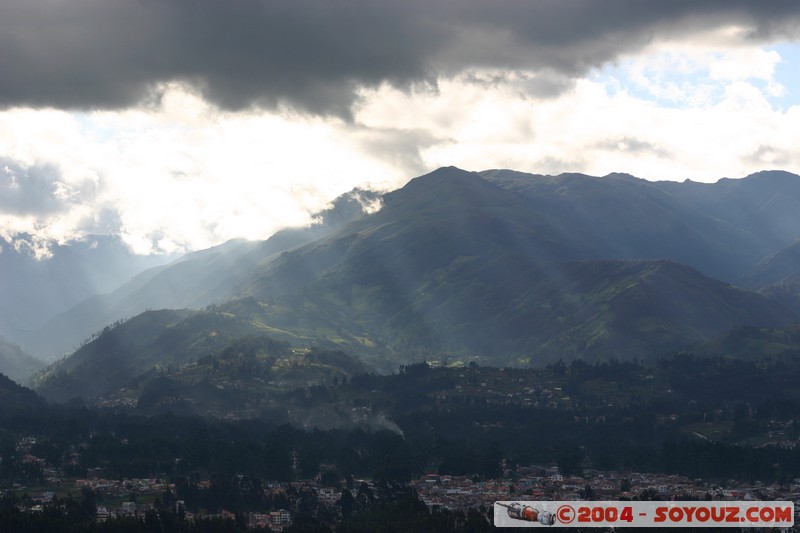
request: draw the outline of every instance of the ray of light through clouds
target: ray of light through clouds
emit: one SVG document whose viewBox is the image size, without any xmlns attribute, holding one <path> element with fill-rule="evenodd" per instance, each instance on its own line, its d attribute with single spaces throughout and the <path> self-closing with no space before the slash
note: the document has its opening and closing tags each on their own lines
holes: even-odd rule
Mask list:
<svg viewBox="0 0 800 533">
<path fill-rule="evenodd" d="M 580 17 L 597 17 L 597 5 L 580 1 L 503 4 L 473 0 L 458 3 L 451 27 L 445 9 L 414 1 L 382 7 L 353 0 L 351 7 L 384 30 L 366 30 L 356 17 L 330 10 L 331 28 L 315 13 L 316 1 L 282 4 L 260 0 L 236 0 L 219 26 L 205 20 L 201 11 L 217 12 L 219 5 L 205 0 L 197 4 L 193 31 L 207 31 L 230 49 L 241 43 L 247 53 L 214 56 L 197 37 L 181 40 L 166 31 L 183 29 L 180 0 L 156 4 L 111 0 L 97 12 L 106 17 L 129 16 L 133 23 L 163 17 L 148 26 L 153 47 L 164 47 L 160 60 L 148 42 L 131 41 L 123 27 L 117 42 L 110 32 L 89 34 L 109 40 L 107 58 L 92 47 L 92 58 L 120 79 L 107 82 L 104 70 L 80 59 L 88 44 L 67 31 L 76 18 L 58 24 L 57 4 L 41 2 L 42 11 L 55 10 L 45 21 L 75 72 L 68 73 L 47 52 L 27 35 L 0 27 L 0 50 L 13 50 L 0 69 L 0 238 L 33 240 L 39 248 L 92 233 L 121 235 L 134 250 L 145 253 L 199 249 L 236 237 L 262 240 L 281 227 L 308 224 L 312 213 L 354 186 L 392 188 L 440 166 L 454 165 L 471 170 L 507 168 L 536 173 L 582 172 L 595 175 L 621 171 L 648 179 L 714 181 L 774 167 L 800 173 L 800 51 L 797 9 L 787 2 L 771 1 L 770 17 L 749 3 L 746 15 L 727 16 L 719 2 L 642 3 L 635 0 L 618 0 L 605 5 L 666 12 L 598 17 L 597 28 Z M 263 43 L 255 5 L 276 8 L 312 45 L 279 32 Z M 0 6 L 0 17 L 35 26 L 42 16 L 20 0 Z M 75 14 L 94 8 L 99 0 L 77 0 Z M 242 24 L 242 39 L 229 39 L 224 24 L 234 36 Z M 520 20 L 531 9 L 530 29 Z M 554 28 L 539 21 L 543 16 L 552 17 Z M 44 84 L 64 85 L 61 93 Z M 282 38 L 295 48 L 279 48 Z M 330 42 L 319 31 L 331 29 Z"/>
<path fill-rule="evenodd" d="M 124 110 L 74 113 L 52 110 L 12 110 L 0 114 L 0 151 L 26 170 L 50 164 L 52 194 L 61 198 L 54 213 L 31 217 L 7 212 L 2 220 L 3 237 L 9 240 L 14 233 L 33 234 L 63 242 L 87 233 L 119 232 L 134 251 L 145 253 L 204 248 L 232 238 L 264 239 L 279 228 L 310 223 L 310 214 L 324 207 L 332 198 L 356 186 L 381 186 L 380 180 L 400 180 L 402 172 L 363 152 L 358 137 L 342 132 L 342 120 L 265 112 L 228 112 L 218 110 L 187 88 L 176 84 L 165 87 L 157 106 Z"/>
</svg>

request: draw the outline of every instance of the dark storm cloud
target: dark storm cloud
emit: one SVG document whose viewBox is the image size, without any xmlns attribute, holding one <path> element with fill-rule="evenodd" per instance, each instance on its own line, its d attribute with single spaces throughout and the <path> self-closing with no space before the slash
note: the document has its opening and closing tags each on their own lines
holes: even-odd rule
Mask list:
<svg viewBox="0 0 800 533">
<path fill-rule="evenodd" d="M 181 81 L 193 84 L 218 105 L 230 109 L 286 103 L 309 112 L 347 114 L 358 88 L 388 82 L 400 87 L 477 67 L 544 69 L 554 74 L 542 89 L 548 93 L 570 85 L 563 80 L 629 51 L 634 51 L 661 35 L 682 35 L 721 24 L 738 23 L 748 26 L 750 39 L 762 39 L 796 30 L 800 1 L 692 0 L 536 0 L 126 0 L 3 0 L 0 4 L 0 106 L 24 105 L 87 108 L 128 106 L 153 97 L 152 88 L 160 82 Z"/>
</svg>

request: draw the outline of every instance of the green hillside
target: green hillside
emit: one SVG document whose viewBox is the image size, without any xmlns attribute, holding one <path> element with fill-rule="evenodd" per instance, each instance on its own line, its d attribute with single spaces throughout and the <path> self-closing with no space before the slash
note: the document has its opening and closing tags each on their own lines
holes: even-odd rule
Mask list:
<svg viewBox="0 0 800 533">
<path fill-rule="evenodd" d="M 487 363 L 538 365 L 560 359 L 648 358 L 718 336 L 737 324 L 784 325 L 797 319 L 791 312 L 761 296 L 706 277 L 685 266 L 666 261 L 585 261 L 559 264 L 534 262 L 507 253 L 493 258 L 458 258 L 451 264 L 403 284 L 375 279 L 367 286 L 344 274 L 331 274 L 306 286 L 299 296 L 276 298 L 266 305 L 269 323 L 313 338 L 327 335 L 348 349 L 368 356 L 374 347 L 392 354 L 397 361 L 410 361 L 443 356 L 457 357 L 472 356 Z M 390 280 L 392 270 L 379 273 Z"/>
<path fill-rule="evenodd" d="M 261 270 L 243 292 L 265 303 L 269 323 L 310 337 L 331 339 L 355 353 L 365 354 L 375 346 L 401 362 L 434 355 L 479 356 L 498 361 L 539 364 L 561 358 L 649 357 L 717 336 L 736 324 L 784 326 L 797 318 L 781 305 L 703 275 L 691 268 L 669 261 L 575 259 L 593 255 L 584 242 L 600 242 L 574 221 L 556 224 L 556 210 L 532 209 L 524 191 L 504 188 L 473 173 L 447 168 L 411 181 L 405 188 L 387 195 L 381 212 L 359 220 L 326 238 L 287 253 Z M 648 188 L 631 177 L 592 178 L 567 176 L 545 180 L 541 187 L 562 187 L 554 192 L 601 188 L 614 198 L 613 189 Z M 624 215 L 616 215 L 620 225 L 642 233 L 642 243 L 653 228 L 645 220 L 642 231 Z M 608 214 L 596 213 L 599 229 L 607 227 L 618 206 L 613 203 Z M 609 236 L 635 250 L 637 240 L 611 231 Z M 664 235 L 679 249 L 678 235 Z M 667 193 L 650 191 L 661 202 Z M 707 248 L 703 238 L 693 246 Z"/>
<path fill-rule="evenodd" d="M 264 417 L 281 422 L 290 420 L 302 426 L 312 414 L 303 410 L 302 416 L 287 412 L 288 403 L 302 404 L 303 391 L 313 391 L 315 386 L 345 383 L 354 376 L 370 372 L 371 368 L 343 352 L 318 349 L 292 349 L 288 343 L 261 336 L 247 336 L 232 342 L 220 351 L 185 365 L 151 370 L 131 380 L 125 388 L 109 393 L 96 401 L 99 406 L 134 409 L 139 413 L 167 412 L 238 418 Z"/>
<path fill-rule="evenodd" d="M 707 342 L 691 348 L 692 353 L 703 356 L 716 356 L 754 361 L 783 360 L 797 360 L 800 355 L 800 323 L 782 328 L 762 328 L 750 326 L 742 326 L 734 328 L 722 335 Z"/>
<path fill-rule="evenodd" d="M 149 311 L 104 333 L 37 377 L 36 385 L 46 397 L 63 400 L 78 395 L 93 397 L 127 385 L 132 378 L 158 368 L 180 367 L 214 354 L 242 336 L 269 336 L 301 348 L 312 346 L 352 353 L 380 371 L 391 371 L 401 364 L 429 359 L 478 361 L 483 364 L 537 366 L 560 360 L 650 359 L 711 340 L 738 326 L 785 327 L 799 318 L 779 302 L 709 277 L 708 270 L 729 276 L 751 268 L 800 224 L 788 210 L 800 202 L 800 190 L 793 175 L 768 173 L 710 186 L 726 193 L 731 205 L 713 198 L 708 187 L 695 184 L 654 184 L 625 175 L 544 177 L 503 171 L 471 173 L 450 166 L 410 181 L 405 187 L 382 196 L 383 207 L 372 215 L 350 208 L 318 234 L 304 230 L 293 237 L 283 234 L 253 247 L 262 250 L 246 261 L 235 246 L 197 253 L 140 281 L 147 291 L 130 290 L 124 300 L 130 302 L 169 281 L 186 277 L 186 283 L 166 283 L 189 295 L 209 290 L 208 280 L 230 299 L 202 311 Z M 747 194 L 760 208 L 754 211 L 741 205 Z M 207 264 L 215 264 L 211 278 L 201 276 Z M 788 195 L 779 202 L 768 198 L 780 190 Z"/>
</svg>

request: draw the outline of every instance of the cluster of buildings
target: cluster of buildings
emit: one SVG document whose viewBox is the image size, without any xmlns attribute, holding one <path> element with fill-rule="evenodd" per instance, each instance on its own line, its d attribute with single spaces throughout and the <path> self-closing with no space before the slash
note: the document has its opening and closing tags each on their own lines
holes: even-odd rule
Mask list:
<svg viewBox="0 0 800 533">
<path fill-rule="evenodd" d="M 136 478 L 119 480 L 115 479 L 92 478 L 90 479 L 77 479 L 74 484 L 75 488 L 80 489 L 86 488 L 111 497 L 125 497 L 135 494 L 160 494 L 166 490 L 175 491 L 175 485 L 168 483 L 158 478 L 152 479 L 147 478 L 143 479 Z"/>
<path fill-rule="evenodd" d="M 260 512 L 253 512 L 248 515 L 248 526 L 252 528 L 259 528 L 279 533 L 292 524 L 292 513 L 284 508 L 276 511 Z M 130 516 L 142 518 L 146 512 L 153 508 L 149 505 L 142 505 L 138 506 L 133 502 L 124 502 L 115 509 L 110 510 L 105 506 L 97 506 L 96 517 L 97 522 L 103 522 L 111 518 L 122 516 Z M 192 521 L 197 519 L 220 518 L 232 520 L 236 520 L 236 514 L 225 510 L 216 514 L 195 514 L 185 510 L 185 503 L 180 500 L 175 503 L 177 513 L 185 520 Z"/>
<path fill-rule="evenodd" d="M 110 511 L 105 505 L 98 505 L 96 508 L 96 520 L 99 522 L 104 522 L 110 518 L 118 516 L 138 516 L 140 512 L 135 502 L 129 502 L 122 502 L 115 511 Z"/>
<path fill-rule="evenodd" d="M 95 520 L 100 523 L 119 517 L 135 517 L 143 520 L 146 514 L 154 509 L 153 504 L 138 504 L 132 501 L 125 501 L 117 505 L 96 505 Z M 292 515 L 290 511 L 285 509 L 280 509 L 275 511 L 253 512 L 246 515 L 249 527 L 263 529 L 274 532 L 281 532 L 292 524 Z M 185 510 L 185 503 L 180 500 L 175 503 L 176 511 L 184 520 L 191 521 L 215 518 L 219 518 L 231 520 L 236 520 L 237 514 L 223 509 L 221 513 L 210 514 L 206 513 L 200 513 L 196 514 Z M 44 511 L 46 504 L 51 502 L 54 496 L 54 492 L 46 492 L 42 494 L 32 497 L 33 505 L 18 507 L 22 512 L 39 513 Z"/>
<path fill-rule="evenodd" d="M 467 476 L 453 476 L 429 474 L 413 483 L 422 501 L 429 507 L 438 506 L 453 510 L 462 510 L 470 508 L 489 507 L 496 501 L 520 500 L 529 501 L 562 500 L 622 500 L 640 498 L 663 500 L 740 500 L 795 501 L 796 521 L 800 523 L 800 477 L 787 485 L 737 482 L 729 479 L 725 484 L 714 484 L 699 480 L 691 480 L 683 476 L 624 472 L 587 470 L 580 476 L 563 477 L 556 467 L 527 467 L 518 469 L 513 478 L 480 481 Z"/>
<path fill-rule="evenodd" d="M 175 492 L 175 485 L 165 483 L 161 480 L 157 479 L 108 480 L 100 478 L 78 479 L 75 483 L 75 488 L 87 488 L 113 497 L 118 496 L 124 496 L 134 493 L 159 495 L 167 490 Z M 247 516 L 249 526 L 253 528 L 261 528 L 271 531 L 280 532 L 292 524 L 292 516 L 290 510 L 280 509 L 275 511 L 253 512 Z M 132 501 L 124 501 L 114 508 L 103 505 L 97 505 L 96 519 L 99 523 L 118 516 L 130 516 L 143 518 L 146 513 L 154 508 L 152 504 L 137 504 Z M 211 514 L 203 512 L 195 514 L 187 510 L 184 500 L 177 500 L 175 504 L 175 512 L 185 520 L 192 521 L 199 519 L 219 518 L 235 520 L 236 514 L 226 510 L 219 513 Z M 197 485 L 203 488 L 208 488 L 212 483 L 208 480 L 203 480 Z"/>
<path fill-rule="evenodd" d="M 556 467 L 534 467 L 519 468 L 512 476 L 491 480 L 481 480 L 467 476 L 454 476 L 431 473 L 411 483 L 424 503 L 431 508 L 438 506 L 452 510 L 489 509 L 495 501 L 594 500 L 622 500 L 640 498 L 663 500 L 723 500 L 738 501 L 756 500 L 794 501 L 796 506 L 796 522 L 800 525 L 800 478 L 788 484 L 745 483 L 732 480 L 719 484 L 689 479 L 683 476 L 629 472 L 586 470 L 579 476 L 562 476 Z M 110 480 L 101 478 L 77 479 L 74 484 L 75 488 L 88 488 L 112 497 L 135 493 L 159 494 L 166 490 L 174 490 L 174 486 L 157 479 Z M 314 490 L 321 505 L 338 505 L 343 489 L 322 486 L 315 480 L 266 484 L 264 490 L 271 493 L 284 492 L 290 486 L 296 489 Z M 280 532 L 292 524 L 292 512 L 285 509 L 252 512 L 246 517 L 250 527 Z M 101 521 L 118 516 L 133 516 L 142 517 L 153 508 L 152 504 L 138 504 L 126 500 L 115 507 L 98 504 L 96 520 Z M 217 517 L 235 519 L 237 515 L 227 511 L 217 514 L 196 514 L 186 511 L 184 501 L 177 501 L 176 512 L 187 520 Z M 53 498 L 54 492 L 46 492 L 33 498 L 35 505 L 27 510 L 35 513 Z M 372 491 L 375 487 L 371 482 L 358 480 L 358 484 L 365 483 Z"/>
<path fill-rule="evenodd" d="M 265 513 L 258 513 L 256 512 L 250 513 L 248 525 L 253 528 L 261 528 L 268 529 L 272 531 L 281 531 L 286 527 L 290 526 L 292 522 L 292 517 L 290 512 L 284 508 L 276 511 L 272 511 Z"/>
<path fill-rule="evenodd" d="M 485 480 L 464 476 L 429 474 L 411 483 L 427 507 L 439 507 L 455 510 L 490 508 L 495 501 L 596 500 L 655 499 L 662 500 L 775 500 L 795 502 L 799 514 L 800 507 L 800 478 L 786 484 L 748 483 L 731 480 L 717 484 L 677 475 L 653 474 L 585 469 L 580 476 L 562 476 L 556 467 L 521 467 L 501 479 Z M 97 507 L 97 521 L 103 521 L 116 516 L 144 516 L 154 505 L 147 503 L 134 503 L 132 496 L 149 495 L 138 501 L 150 501 L 167 490 L 175 492 L 175 485 L 158 478 L 105 479 L 101 469 L 88 469 L 86 478 L 77 479 L 65 477 L 64 469 L 51 467 L 45 459 L 35 456 L 36 437 L 24 437 L 16 445 L 17 458 L 21 463 L 41 469 L 45 491 L 34 495 L 27 510 L 33 512 L 41 511 L 65 485 L 80 490 L 89 489 L 102 496 L 99 500 L 106 503 Z M 335 507 L 341 498 L 342 489 L 323 486 L 319 479 L 313 480 L 265 484 L 265 493 L 282 493 L 290 486 L 298 490 L 314 490 L 320 504 Z M 250 527 L 281 531 L 292 523 L 292 514 L 288 509 L 251 512 L 247 518 Z M 235 514 L 225 511 L 219 515 L 196 515 L 186 510 L 180 500 L 176 505 L 176 512 L 188 520 L 212 517 L 235 518 Z M 553 388 L 529 392 L 548 401 L 559 397 L 560 390 Z M 355 480 L 359 488 L 364 482 L 371 491 L 376 487 L 369 481 Z M 26 488 L 15 484 L 11 489 L 20 494 Z M 210 480 L 198 482 L 199 488 L 209 488 Z M 79 445 L 71 454 L 79 456 Z M 355 498 L 358 491 L 350 490 Z M 479 388 L 485 383 L 476 383 Z"/>
</svg>

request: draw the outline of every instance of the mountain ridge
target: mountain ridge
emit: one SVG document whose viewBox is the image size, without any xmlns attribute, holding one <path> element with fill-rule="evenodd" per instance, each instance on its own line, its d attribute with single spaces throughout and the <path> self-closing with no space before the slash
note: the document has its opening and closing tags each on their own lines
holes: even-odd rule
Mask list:
<svg viewBox="0 0 800 533">
<path fill-rule="evenodd" d="M 784 327 L 798 320 L 798 316 L 778 302 L 714 278 L 693 263 L 712 269 L 727 257 L 737 257 L 735 269 L 726 263 L 720 273 L 752 269 L 766 247 L 757 237 L 781 233 L 763 228 L 767 221 L 782 218 L 755 208 L 745 217 L 716 205 L 716 216 L 702 212 L 709 198 L 681 199 L 687 191 L 617 173 L 600 179 L 578 174 L 544 177 L 509 171 L 468 172 L 450 166 L 413 179 L 404 187 L 381 196 L 382 206 L 376 213 L 360 211 L 321 232 L 282 242 L 248 243 L 258 251 L 245 276 L 222 277 L 230 299 L 201 311 L 189 311 L 174 324 L 158 322 L 155 327 L 170 338 L 183 332 L 173 351 L 166 351 L 159 333 L 124 357 L 136 362 L 112 381 L 122 387 L 126 378 L 157 364 L 185 364 L 207 355 L 203 350 L 235 335 L 275 335 L 298 346 L 320 345 L 353 353 L 382 371 L 430 357 L 456 358 L 490 364 L 539 365 L 559 360 L 649 359 L 712 339 L 737 326 Z M 788 180 L 793 195 L 782 202 L 792 208 L 800 205 L 800 177 L 773 176 L 768 173 L 738 184 L 761 206 L 772 205 L 769 192 L 759 196 L 750 191 L 753 182 L 770 180 L 770 187 L 779 187 Z M 105 354 L 95 341 L 66 360 L 84 360 L 88 377 L 92 367 L 103 367 Z M 80 392 L 77 367 L 62 363 L 66 389 Z M 737 207 L 746 194 L 724 181 Z M 200 252 L 194 260 L 211 258 L 215 251 Z M 95 376 L 108 382 L 111 377 L 102 372 Z M 735 254 L 745 248 L 744 260 Z M 159 270 L 157 277 L 176 267 Z M 800 220 L 791 220 L 800 232 Z"/>
<path fill-rule="evenodd" d="M 127 370 L 107 369 L 110 351 L 99 346 L 115 335 L 130 338 L 123 332 L 145 318 L 143 314 L 106 332 L 40 378 L 40 389 L 52 397 L 100 390 L 79 380 L 95 375 L 97 381 L 117 387 L 155 365 L 188 364 L 239 335 L 270 335 L 299 347 L 315 345 L 351 352 L 382 371 L 431 357 L 447 357 L 491 364 L 540 365 L 562 360 L 649 359 L 709 340 L 737 326 L 786 327 L 799 317 L 779 303 L 721 281 L 668 257 L 637 257 L 657 248 L 644 238 L 649 232 L 665 240 L 681 236 L 692 241 L 691 250 L 702 248 L 713 236 L 739 237 L 734 222 L 703 226 L 707 218 L 692 207 L 684 207 L 667 191 L 632 176 L 617 174 L 602 179 L 576 174 L 538 179 L 522 173 L 493 171 L 489 177 L 448 166 L 410 181 L 405 187 L 383 195 L 381 210 L 345 218 L 325 231 L 280 243 L 247 243 L 253 249 L 273 246 L 271 255 L 261 253 L 247 276 L 227 278 L 230 299 L 201 310 L 149 312 L 147 343 L 113 342 Z M 176 264 L 180 268 L 199 260 L 226 261 L 225 253 L 235 256 L 236 242 L 217 250 L 201 252 Z M 610 227 L 608 239 L 619 238 L 618 245 L 605 253 L 593 232 Z M 649 198 L 644 207 L 617 215 L 621 203 Z M 641 236 L 641 242 L 623 239 L 630 234 Z M 155 277 L 166 273 L 175 266 L 162 268 Z"/>
</svg>

